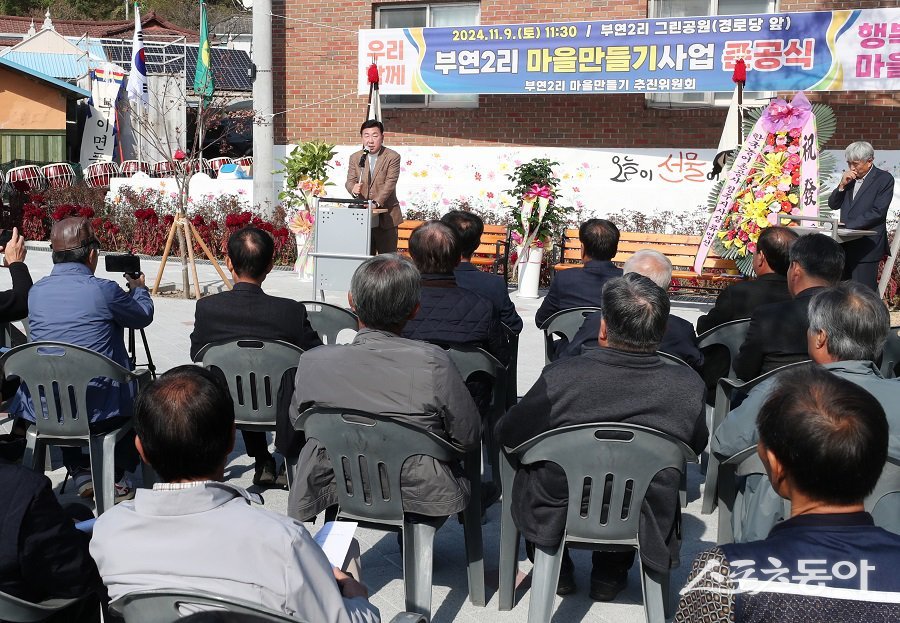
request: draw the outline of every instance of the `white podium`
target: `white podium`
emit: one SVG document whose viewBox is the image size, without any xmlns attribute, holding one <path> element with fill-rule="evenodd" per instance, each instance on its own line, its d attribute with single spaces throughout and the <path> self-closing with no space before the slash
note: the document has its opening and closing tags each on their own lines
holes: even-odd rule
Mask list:
<svg viewBox="0 0 900 623">
<path fill-rule="evenodd" d="M 370 257 L 372 211 L 365 200 L 320 198 L 316 214 L 314 250 L 311 254 L 314 259 L 314 288 L 315 300 L 325 300 L 324 291 L 329 290 L 348 291 L 353 273 L 361 263 Z"/>
</svg>

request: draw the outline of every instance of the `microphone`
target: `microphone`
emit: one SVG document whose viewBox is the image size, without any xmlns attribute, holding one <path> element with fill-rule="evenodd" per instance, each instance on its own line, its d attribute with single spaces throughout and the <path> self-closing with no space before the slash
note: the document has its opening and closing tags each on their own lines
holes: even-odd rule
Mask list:
<svg viewBox="0 0 900 623">
<path fill-rule="evenodd" d="M 364 148 L 358 164 L 359 167 L 363 167 L 366 161 L 366 158 L 368 154 L 368 151 Z"/>
</svg>

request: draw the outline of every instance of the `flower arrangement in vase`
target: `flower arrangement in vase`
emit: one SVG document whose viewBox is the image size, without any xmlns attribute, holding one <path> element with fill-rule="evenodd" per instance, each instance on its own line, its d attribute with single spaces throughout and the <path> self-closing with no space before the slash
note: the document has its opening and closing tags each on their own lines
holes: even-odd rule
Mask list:
<svg viewBox="0 0 900 623">
<path fill-rule="evenodd" d="M 537 158 L 519 165 L 507 177 L 514 186 L 506 192 L 516 201 L 511 210 L 511 237 L 516 249 L 511 259 L 514 263 L 514 272 L 519 269 L 519 288 L 521 296 L 536 296 L 537 285 L 544 249 L 552 248 L 552 234 L 565 224 L 567 215 L 572 209 L 559 204 L 558 188 L 560 181 L 552 169 L 560 163 L 544 158 Z M 523 266 L 534 265 L 534 270 L 529 271 L 529 281 L 526 294 L 523 290 Z"/>
<path fill-rule="evenodd" d="M 293 213 L 288 222 L 289 227 L 294 234 L 297 244 L 297 257 L 295 268 L 302 280 L 312 279 L 312 259 L 308 256 L 314 245 L 314 231 L 315 215 L 318 205 L 318 198 L 326 195 L 325 187 L 333 184 L 328 181 L 328 169 L 333 166 L 329 163 L 335 154 L 334 145 L 318 140 L 299 144 L 290 153 L 287 159 L 278 161 L 285 167 L 278 173 L 285 173 L 285 190 L 278 194 L 288 214 Z"/>
</svg>

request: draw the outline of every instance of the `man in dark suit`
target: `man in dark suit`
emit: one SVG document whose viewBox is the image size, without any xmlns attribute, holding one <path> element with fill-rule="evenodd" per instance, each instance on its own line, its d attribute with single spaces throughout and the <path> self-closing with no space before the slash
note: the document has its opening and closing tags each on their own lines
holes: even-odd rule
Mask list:
<svg viewBox="0 0 900 623">
<path fill-rule="evenodd" d="M 764 229 L 758 238 L 756 251 L 753 256 L 753 266 L 757 279 L 742 281 L 729 286 L 720 293 L 713 308 L 708 313 L 697 320 L 697 332 L 702 333 L 730 321 L 749 318 L 754 310 L 761 305 L 789 300 L 791 297 L 787 287 L 787 273 L 790 263 L 789 256 L 790 248 L 799 236 L 793 228 L 780 226 L 772 226 Z"/>
<path fill-rule="evenodd" d="M 765 305 L 753 312 L 747 334 L 734 364 L 734 370 L 739 379 L 750 380 L 764 373 L 787 364 L 807 360 L 808 356 L 807 332 L 809 327 L 808 306 L 813 295 L 825 288 L 836 285 L 841 279 L 844 263 L 844 252 L 840 245 L 830 237 L 822 234 L 809 234 L 798 239 L 790 249 L 790 264 L 787 275 L 788 288 L 793 298 L 787 301 Z"/>
<path fill-rule="evenodd" d="M 345 189 L 356 198 L 372 200 L 376 208 L 386 209 L 386 213 L 372 216 L 372 254 L 381 253 L 391 253 L 397 251 L 398 235 L 398 226 L 403 220 L 396 189 L 400 171 L 400 154 L 383 146 L 384 125 L 379 121 L 370 119 L 363 123 L 360 130 L 364 149 L 353 153 L 350 157 Z"/>
<path fill-rule="evenodd" d="M 704 357 L 697 347 L 696 334 L 691 323 L 679 317 L 669 314 L 663 336 L 658 350 L 677 357 L 683 360 L 696 370 L 703 369 Z M 670 260 L 660 252 L 650 249 L 642 249 L 633 254 L 625 263 L 623 268 L 624 274 L 636 273 L 647 277 L 663 289 L 667 289 L 671 281 L 673 266 Z M 570 343 L 559 355 L 560 359 L 581 354 L 586 349 L 599 348 L 598 335 L 603 311 L 587 316 L 583 324 Z"/>
<path fill-rule="evenodd" d="M 242 339 L 275 339 L 285 341 L 307 350 L 323 344 L 318 335 L 310 326 L 304 305 L 296 301 L 264 294 L 261 285 L 274 266 L 274 241 L 268 233 L 255 227 L 246 227 L 232 234 L 229 239 L 226 266 L 231 271 L 234 284 L 233 290 L 206 297 L 197 302 L 194 329 L 191 335 L 190 355 L 192 360 L 207 343 Z M 276 475 L 275 461 L 268 449 L 266 432 L 241 431 L 248 455 L 255 458 L 254 485 L 274 485 L 281 475 Z M 285 426 L 279 425 L 275 443 L 278 450 L 287 455 L 296 455 L 303 442 L 297 438 L 289 421 L 287 410 L 293 391 L 293 375 L 287 374 L 282 382 L 278 398 L 278 418 Z"/>
<path fill-rule="evenodd" d="M 840 219 L 848 229 L 874 230 L 877 236 L 865 236 L 842 244 L 846 255 L 843 278 L 853 280 L 877 290 L 877 271 L 879 262 L 888 252 L 886 220 L 894 189 L 894 180 L 891 174 L 874 166 L 874 151 L 870 142 L 858 141 L 848 146 L 845 152 L 848 168 L 842 175 L 840 182 L 829 197 L 828 204 L 831 209 L 840 211 Z"/>
<path fill-rule="evenodd" d="M 536 325 L 540 327 L 550 316 L 562 310 L 586 306 L 600 307 L 603 286 L 610 279 L 622 275 L 622 270 L 614 265 L 611 260 L 616 255 L 619 238 L 619 230 L 611 221 L 600 219 L 590 219 L 579 227 L 579 239 L 582 244 L 582 256 L 584 267 L 558 271 L 551 282 L 549 290 L 535 316 Z"/>
<path fill-rule="evenodd" d="M 454 270 L 454 275 L 459 286 L 477 293 L 491 301 L 499 315 L 500 321 L 517 334 L 523 330 L 523 322 L 510 298 L 506 281 L 500 276 L 483 272 L 471 263 L 471 259 L 480 244 L 484 228 L 483 220 L 476 214 L 460 210 L 452 210 L 442 217 L 441 221 L 456 233 L 460 245 L 461 261 Z"/>
</svg>

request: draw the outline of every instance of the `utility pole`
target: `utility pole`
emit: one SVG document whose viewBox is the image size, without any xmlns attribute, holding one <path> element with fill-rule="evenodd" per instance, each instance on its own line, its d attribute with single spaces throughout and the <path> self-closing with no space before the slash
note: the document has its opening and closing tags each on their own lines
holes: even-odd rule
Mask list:
<svg viewBox="0 0 900 623">
<path fill-rule="evenodd" d="M 272 115 L 274 108 L 272 65 L 272 0 L 253 0 L 252 13 L 253 44 L 252 51 L 252 61 L 255 67 L 255 78 L 253 84 L 253 99 L 255 113 L 253 127 L 253 183 L 254 201 L 266 214 L 271 214 L 275 206 L 275 199 L 273 178 L 274 164 L 273 152 L 274 146 L 274 121 Z"/>
</svg>

